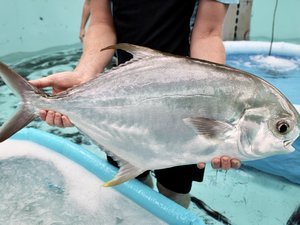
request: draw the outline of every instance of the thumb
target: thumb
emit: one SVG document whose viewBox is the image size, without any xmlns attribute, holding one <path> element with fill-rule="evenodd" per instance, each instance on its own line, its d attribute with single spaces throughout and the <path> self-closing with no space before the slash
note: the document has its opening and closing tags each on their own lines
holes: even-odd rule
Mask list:
<svg viewBox="0 0 300 225">
<path fill-rule="evenodd" d="M 34 80 L 29 81 L 32 85 L 40 89 L 41 88 L 50 87 L 48 86 L 53 86 L 53 82 L 51 78 L 49 77 L 45 77 L 40 79 Z"/>
</svg>

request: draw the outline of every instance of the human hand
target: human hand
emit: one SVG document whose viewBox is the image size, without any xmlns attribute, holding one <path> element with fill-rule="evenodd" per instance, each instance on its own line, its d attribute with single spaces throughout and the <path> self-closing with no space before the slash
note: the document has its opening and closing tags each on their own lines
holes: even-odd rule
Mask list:
<svg viewBox="0 0 300 225">
<path fill-rule="evenodd" d="M 68 117 L 64 115 L 57 112 L 45 110 L 40 110 L 39 114 L 41 119 L 45 121 L 48 125 L 53 126 L 55 126 L 63 128 L 70 127 L 74 126 Z"/>
<path fill-rule="evenodd" d="M 85 29 L 83 28 L 80 29 L 79 37 L 81 42 L 83 42 L 83 41 L 85 34 Z"/>
<path fill-rule="evenodd" d="M 84 82 L 82 82 L 79 74 L 74 71 L 66 71 L 68 72 L 55 73 L 57 74 L 50 75 L 46 77 L 35 80 L 31 80 L 30 83 L 39 89 L 47 87 L 52 87 L 53 89 L 52 94 L 54 95 L 58 93 L 74 86 L 78 85 Z"/>
<path fill-rule="evenodd" d="M 80 84 L 82 81 L 78 73 L 71 71 L 73 72 L 67 71 L 69 72 L 65 72 L 54 74 L 37 80 L 33 80 L 29 82 L 38 88 L 52 87 L 53 89 L 52 94 L 56 94 L 67 89 Z M 49 125 L 53 126 L 64 127 L 69 127 L 73 126 L 73 125 L 69 119 L 65 116 L 57 112 L 50 111 L 46 110 L 40 110 L 39 114 L 42 120 L 46 121 Z"/>
<path fill-rule="evenodd" d="M 239 169 L 241 165 L 241 161 L 237 159 L 231 158 L 228 156 L 223 156 L 221 157 L 216 157 L 211 160 L 211 164 L 212 168 L 217 169 L 221 169 L 225 170 L 232 169 Z M 197 164 L 198 168 L 201 169 L 205 167 L 205 163 L 200 162 L 200 163 Z"/>
</svg>

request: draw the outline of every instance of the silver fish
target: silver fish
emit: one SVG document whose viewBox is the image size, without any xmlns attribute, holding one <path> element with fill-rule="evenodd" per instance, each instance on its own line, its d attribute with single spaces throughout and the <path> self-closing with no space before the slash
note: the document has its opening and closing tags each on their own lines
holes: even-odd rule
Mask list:
<svg viewBox="0 0 300 225">
<path fill-rule="evenodd" d="M 0 132 L 0 141 L 3 141 L 37 117 L 39 109 L 45 109 L 59 112 L 68 116 L 74 125 L 111 155 L 118 160 L 121 167 L 118 173 L 112 181 L 106 183 L 105 186 L 112 186 L 126 181 L 142 173 L 143 171 L 210 161 L 213 157 L 225 155 L 242 160 L 250 160 L 262 158 L 272 155 L 292 152 L 294 149 L 291 145 L 299 135 L 300 129 L 300 117 L 298 112 L 283 94 L 264 80 L 253 75 L 227 66 L 190 58 L 177 56 L 160 52 L 147 48 L 126 44 L 119 44 L 105 49 L 122 49 L 134 55 L 132 60 L 108 71 L 86 83 L 53 96 L 47 96 L 5 65 L 0 63 L 0 74 L 3 79 L 22 99 L 21 107 L 12 119 L 3 125 Z"/>
</svg>

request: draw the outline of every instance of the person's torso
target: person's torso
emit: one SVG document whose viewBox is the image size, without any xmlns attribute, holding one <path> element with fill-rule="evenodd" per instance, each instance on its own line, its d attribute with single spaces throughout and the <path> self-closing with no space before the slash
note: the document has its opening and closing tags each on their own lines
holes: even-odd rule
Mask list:
<svg viewBox="0 0 300 225">
<path fill-rule="evenodd" d="M 195 5 L 195 0 L 151 0 L 153 1 L 145 0 L 112 0 L 114 21 L 118 43 L 129 43 L 149 47 L 154 49 L 179 55 L 189 55 L 189 50 L 190 21 Z M 123 62 L 129 59 L 131 57 L 123 52 L 118 52 L 119 62 Z"/>
</svg>

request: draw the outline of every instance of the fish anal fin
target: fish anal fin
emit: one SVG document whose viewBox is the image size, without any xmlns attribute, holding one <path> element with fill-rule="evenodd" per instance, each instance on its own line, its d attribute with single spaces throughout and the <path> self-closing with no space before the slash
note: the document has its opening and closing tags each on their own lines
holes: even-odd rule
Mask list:
<svg viewBox="0 0 300 225">
<path fill-rule="evenodd" d="M 164 53 L 145 47 L 135 45 L 124 43 L 120 43 L 118 44 L 112 45 L 105 48 L 100 51 L 102 51 L 112 49 L 116 50 L 117 49 L 123 50 L 132 54 L 134 58 L 143 58 L 149 56 L 160 56 L 164 54 Z"/>
<path fill-rule="evenodd" d="M 104 187 L 109 187 L 117 185 L 125 182 L 129 180 L 134 178 L 144 172 L 145 170 L 138 168 L 134 166 L 127 162 L 125 163 L 124 159 L 122 163 L 123 164 L 116 175 L 113 179 L 107 182 L 102 185 Z"/>
<path fill-rule="evenodd" d="M 117 162 L 119 168 L 120 168 L 118 172 L 114 178 L 110 181 L 107 182 L 102 185 L 104 187 L 109 187 L 117 185 L 125 182 L 129 180 L 134 178 L 144 172 L 146 170 L 143 170 L 137 167 L 132 165 L 125 160 L 115 154 L 111 151 L 107 147 L 101 146 L 101 149 L 116 162 Z"/>
<path fill-rule="evenodd" d="M 231 131 L 232 131 L 236 130 L 234 126 L 226 122 L 202 117 L 188 117 L 190 118 L 185 118 L 183 119 L 184 123 L 194 129 L 197 133 L 199 135 L 203 136 L 208 139 L 212 139 L 225 140 L 230 135 Z"/>
</svg>

